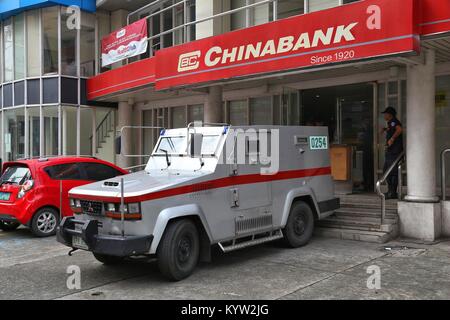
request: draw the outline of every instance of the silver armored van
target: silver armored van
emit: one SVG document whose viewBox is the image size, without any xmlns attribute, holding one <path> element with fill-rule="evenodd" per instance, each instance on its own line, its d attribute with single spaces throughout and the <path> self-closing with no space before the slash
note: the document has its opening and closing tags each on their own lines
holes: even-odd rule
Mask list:
<svg viewBox="0 0 450 320">
<path fill-rule="evenodd" d="M 74 216 L 62 219 L 57 234 L 58 241 L 75 250 L 79 249 L 91 251 L 97 260 L 105 264 L 116 264 L 128 257 L 156 257 L 162 274 L 173 280 L 180 280 L 192 274 L 199 260 L 209 261 L 212 246 L 218 246 L 224 253 L 280 239 L 289 247 L 299 247 L 305 245 L 312 236 L 315 222 L 328 216 L 339 207 L 339 200 L 335 198 L 331 173 L 328 143 L 328 130 L 324 127 L 233 127 L 226 125 L 197 125 L 181 129 L 163 130 L 144 171 L 72 189 L 69 197 Z"/>
</svg>

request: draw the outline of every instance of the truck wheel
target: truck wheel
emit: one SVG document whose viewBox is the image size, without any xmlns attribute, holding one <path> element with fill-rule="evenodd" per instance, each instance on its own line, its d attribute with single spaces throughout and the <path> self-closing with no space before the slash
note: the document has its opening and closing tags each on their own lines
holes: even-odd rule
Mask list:
<svg viewBox="0 0 450 320">
<path fill-rule="evenodd" d="M 16 230 L 20 225 L 20 223 L 13 222 L 1 221 L 0 222 L 0 230 L 7 232 Z"/>
<path fill-rule="evenodd" d="M 161 273 L 168 278 L 174 281 L 178 281 L 188 277 L 192 274 L 198 263 L 199 257 L 200 247 L 198 231 L 194 223 L 189 220 L 183 219 L 169 224 L 165 231 L 157 252 L 158 263 Z"/>
<path fill-rule="evenodd" d="M 123 262 L 124 259 L 121 257 L 114 256 L 101 254 L 93 253 L 94 258 L 105 265 L 116 265 L 122 262 Z"/>
<path fill-rule="evenodd" d="M 306 245 L 310 240 L 312 236 L 314 229 L 314 216 L 312 210 L 308 204 L 302 201 L 298 201 L 293 204 L 289 215 L 287 223 L 284 230 L 284 241 L 287 246 L 294 248 L 300 247 Z"/>
<path fill-rule="evenodd" d="M 30 226 L 33 234 L 38 237 L 47 237 L 55 235 L 57 227 L 59 220 L 59 216 L 58 211 L 52 208 L 43 208 L 38 210 L 36 214 L 34 215 Z"/>
</svg>

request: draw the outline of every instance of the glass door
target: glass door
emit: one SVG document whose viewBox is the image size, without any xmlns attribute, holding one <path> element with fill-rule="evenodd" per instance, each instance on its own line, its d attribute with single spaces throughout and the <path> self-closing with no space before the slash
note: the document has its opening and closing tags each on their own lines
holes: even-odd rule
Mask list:
<svg viewBox="0 0 450 320">
<path fill-rule="evenodd" d="M 370 192 L 374 190 L 374 183 L 373 174 L 374 170 L 373 165 L 374 161 L 373 148 L 373 99 L 369 96 L 364 97 L 358 94 L 338 97 L 336 101 L 336 126 L 337 130 L 336 137 L 337 143 L 353 147 L 353 161 L 352 174 L 355 191 Z"/>
</svg>

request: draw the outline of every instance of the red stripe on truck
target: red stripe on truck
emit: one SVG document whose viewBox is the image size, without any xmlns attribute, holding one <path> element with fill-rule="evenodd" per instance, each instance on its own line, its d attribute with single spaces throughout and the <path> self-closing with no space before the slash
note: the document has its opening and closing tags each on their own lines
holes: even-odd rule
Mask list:
<svg viewBox="0 0 450 320">
<path fill-rule="evenodd" d="M 194 184 L 182 186 L 150 193 L 138 196 L 124 198 L 126 203 L 142 202 L 146 201 L 159 199 L 186 194 L 233 186 L 257 183 L 269 182 L 320 176 L 331 175 L 331 167 L 323 167 L 321 168 L 315 168 L 299 170 L 283 171 L 273 175 L 268 175 L 254 174 L 235 176 L 206 181 Z M 120 202 L 120 197 L 109 197 L 89 195 L 79 195 L 70 193 L 70 197 L 79 198 L 87 200 L 107 202 L 115 203 Z"/>
</svg>

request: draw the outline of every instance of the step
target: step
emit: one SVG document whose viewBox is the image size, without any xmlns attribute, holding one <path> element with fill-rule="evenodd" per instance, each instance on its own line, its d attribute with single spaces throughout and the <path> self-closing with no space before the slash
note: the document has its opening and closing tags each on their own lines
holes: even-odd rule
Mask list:
<svg viewBox="0 0 450 320">
<path fill-rule="evenodd" d="M 350 208 L 363 208 L 372 209 L 376 210 L 381 211 L 381 201 L 375 202 L 377 203 L 371 202 L 363 202 L 363 201 L 356 203 L 358 202 L 345 202 L 341 201 L 340 203 L 341 207 Z M 396 203 L 390 203 L 386 202 L 386 210 L 389 210 L 396 211 L 398 207 Z"/>
<path fill-rule="evenodd" d="M 336 239 L 358 241 L 376 243 L 380 243 L 380 244 L 388 242 L 396 238 L 398 233 L 395 229 L 393 232 L 367 231 L 358 230 L 335 228 L 328 228 L 316 227 L 314 234 L 317 236 Z"/>
<path fill-rule="evenodd" d="M 335 213 L 334 217 L 335 217 L 341 220 L 350 221 L 356 220 L 361 221 L 378 224 L 380 224 L 381 220 L 381 219 L 380 215 L 362 215 L 348 214 L 343 212 L 341 213 Z M 383 221 L 387 224 L 394 224 L 398 223 L 398 216 L 393 216 L 387 215 Z"/>
<path fill-rule="evenodd" d="M 238 250 L 249 247 L 258 245 L 276 240 L 282 239 L 283 238 L 283 234 L 281 230 L 282 229 L 275 231 L 266 236 L 260 238 L 256 238 L 249 240 L 237 243 L 226 244 L 222 243 L 218 243 L 219 246 L 224 253 L 227 253 L 233 251 Z"/>
<path fill-rule="evenodd" d="M 381 211 L 377 210 L 373 210 L 362 208 L 341 208 L 336 211 L 335 211 L 334 215 L 338 217 L 353 218 L 364 218 L 381 219 Z M 393 220 L 398 220 L 398 215 L 396 211 L 386 211 L 386 213 L 385 218 Z"/>
<path fill-rule="evenodd" d="M 387 220 L 384 225 L 381 225 L 379 221 L 377 222 L 373 221 L 369 221 L 361 219 L 343 219 L 336 217 L 331 217 L 326 219 L 319 222 L 318 227 L 333 228 L 350 229 L 364 231 L 377 231 L 390 232 L 397 228 L 397 224 L 395 221 L 391 221 Z"/>
<path fill-rule="evenodd" d="M 376 214 L 381 215 L 381 208 L 372 208 L 364 207 L 358 206 L 360 207 L 354 206 L 341 206 L 340 208 L 335 211 L 338 212 L 352 212 L 356 214 L 359 213 Z M 387 208 L 386 209 L 386 214 L 397 215 L 397 209 Z"/>
</svg>

